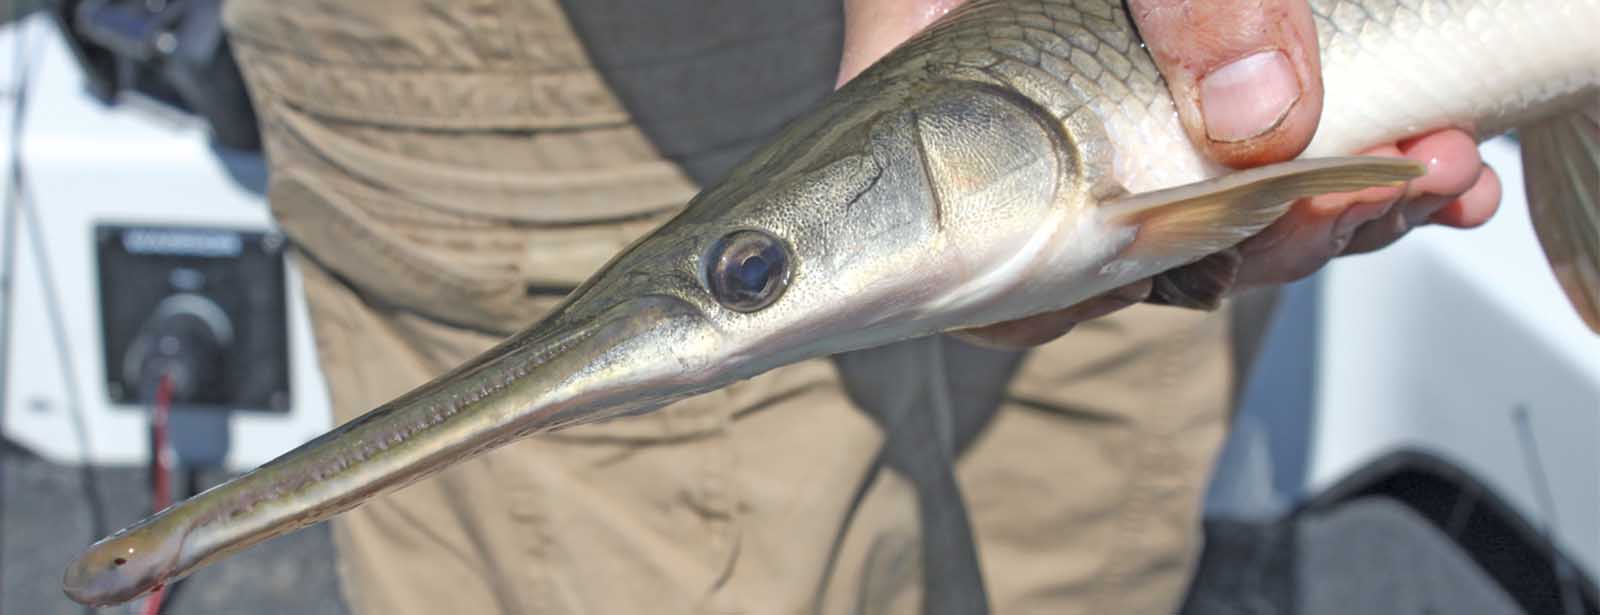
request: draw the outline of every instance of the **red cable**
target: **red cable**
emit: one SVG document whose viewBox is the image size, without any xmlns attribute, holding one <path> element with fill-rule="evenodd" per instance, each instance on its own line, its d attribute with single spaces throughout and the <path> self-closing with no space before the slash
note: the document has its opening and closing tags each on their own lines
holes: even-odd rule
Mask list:
<svg viewBox="0 0 1600 615">
<path fill-rule="evenodd" d="M 153 511 L 159 511 L 171 505 L 170 473 L 173 464 L 171 449 L 169 443 L 169 421 L 173 389 L 171 374 L 163 374 L 156 391 L 152 411 L 151 427 L 152 431 L 152 453 L 151 458 L 153 501 Z M 163 585 L 156 588 L 145 602 L 141 615 L 159 615 L 167 586 Z"/>
<path fill-rule="evenodd" d="M 152 457 L 154 500 L 153 509 L 159 511 L 171 505 L 170 474 L 172 463 L 172 453 L 169 442 L 169 422 L 173 388 L 172 376 L 164 374 L 159 382 L 154 399 L 152 422 L 154 453 Z"/>
</svg>

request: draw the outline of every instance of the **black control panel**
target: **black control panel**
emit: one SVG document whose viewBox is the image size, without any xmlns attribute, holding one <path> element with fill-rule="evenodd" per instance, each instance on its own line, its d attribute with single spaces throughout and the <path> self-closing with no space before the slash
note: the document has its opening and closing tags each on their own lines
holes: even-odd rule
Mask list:
<svg viewBox="0 0 1600 615">
<path fill-rule="evenodd" d="M 235 409 L 286 412 L 290 402 L 289 353 L 283 236 L 270 232 L 250 232 L 221 228 L 101 224 L 95 230 L 107 397 L 117 403 L 136 405 L 148 402 L 162 378 L 169 379 L 175 404 L 187 409 L 227 411 Z"/>
</svg>

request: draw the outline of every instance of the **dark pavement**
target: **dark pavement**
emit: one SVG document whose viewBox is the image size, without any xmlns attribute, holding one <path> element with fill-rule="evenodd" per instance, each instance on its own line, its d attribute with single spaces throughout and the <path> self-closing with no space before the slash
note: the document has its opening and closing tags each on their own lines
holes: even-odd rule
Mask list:
<svg viewBox="0 0 1600 615">
<path fill-rule="evenodd" d="M 44 461 L 25 451 L 0 443 L 0 541 L 0 615 L 67 615 L 136 613 L 129 607 L 95 610 L 83 608 L 65 598 L 59 587 L 62 573 L 69 560 L 103 532 L 93 529 L 96 505 L 104 518 L 104 531 L 113 531 L 147 514 L 152 497 L 144 468 L 96 468 L 92 473 Z M 334 574 L 333 550 L 327 526 L 321 525 L 262 544 L 199 572 L 179 584 L 162 611 L 164 615 L 247 615 L 289 613 L 300 615 L 345 615 Z M 201 475 L 201 488 L 218 483 L 225 475 L 215 472 Z"/>
</svg>

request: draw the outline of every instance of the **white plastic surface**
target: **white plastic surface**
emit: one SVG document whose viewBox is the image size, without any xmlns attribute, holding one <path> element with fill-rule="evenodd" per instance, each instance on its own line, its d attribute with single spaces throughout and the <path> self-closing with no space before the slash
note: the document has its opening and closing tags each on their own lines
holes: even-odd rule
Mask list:
<svg viewBox="0 0 1600 615">
<path fill-rule="evenodd" d="M 1600 337 L 1586 329 L 1557 286 L 1533 233 L 1522 189 L 1519 155 L 1515 142 L 1500 138 L 1481 147 L 1487 162 L 1499 172 L 1507 194 L 1496 217 L 1484 227 L 1465 232 L 1438 228 L 1424 228 L 1380 253 L 1338 260 L 1325 274 L 1318 345 L 1314 418 L 1308 492 L 1317 492 L 1387 452 L 1411 447 L 1442 456 L 1477 476 L 1537 524 L 1553 521 L 1561 545 L 1592 573 L 1600 573 Z M 1528 452 L 1513 416 L 1518 407 L 1527 411 L 1542 470 L 1555 502 L 1553 512 L 1542 506 Z"/>
<path fill-rule="evenodd" d="M 137 100 L 108 107 L 87 95 L 80 71 L 49 18 L 40 13 L 0 33 L 0 83 L 8 88 L 16 82 L 16 32 L 22 31 L 33 74 L 20 148 L 32 212 L 37 218 L 58 303 L 49 303 L 26 216 L 18 219 L 13 306 L 3 425 L 5 436 L 58 463 L 141 464 L 147 457 L 146 412 L 109 402 L 102 358 L 93 244 L 93 225 L 106 222 L 213 226 L 265 230 L 271 225 L 263 198 L 234 181 L 209 145 L 203 123 Z M 317 367 L 297 270 L 289 264 L 291 379 L 292 396 L 289 413 L 235 412 L 231 421 L 228 465 L 234 469 L 251 468 L 328 429 L 330 420 L 325 384 Z M 0 102 L 0 169 L 9 168 L 14 92 Z M 82 429 L 74 416 L 73 403 L 82 407 Z M 65 337 L 65 347 L 56 339 L 58 329 Z"/>
</svg>

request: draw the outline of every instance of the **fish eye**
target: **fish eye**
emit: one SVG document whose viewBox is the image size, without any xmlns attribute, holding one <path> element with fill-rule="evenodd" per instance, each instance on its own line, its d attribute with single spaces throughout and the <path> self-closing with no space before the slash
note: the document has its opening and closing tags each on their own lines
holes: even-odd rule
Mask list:
<svg viewBox="0 0 1600 615">
<path fill-rule="evenodd" d="M 753 312 L 771 305 L 783 292 L 789 281 L 789 254 L 786 244 L 764 232 L 752 230 L 739 230 L 724 236 L 711 246 L 705 280 L 713 297 L 726 308 L 742 312 Z"/>
</svg>

